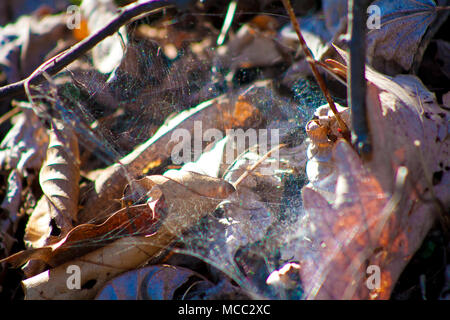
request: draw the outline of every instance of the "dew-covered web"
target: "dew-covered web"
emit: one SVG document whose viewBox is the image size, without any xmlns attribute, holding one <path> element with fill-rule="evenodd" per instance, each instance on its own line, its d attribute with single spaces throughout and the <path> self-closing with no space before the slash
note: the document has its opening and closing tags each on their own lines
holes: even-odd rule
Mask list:
<svg viewBox="0 0 450 320">
<path fill-rule="evenodd" d="M 307 182 L 304 170 L 305 150 L 301 146 L 306 137 L 304 127 L 312 117 L 314 110 L 326 101 L 313 80 L 301 78 L 288 85 L 261 87 L 253 85 L 258 81 L 270 80 L 280 82 L 289 65 L 282 63 L 267 67 L 243 66 L 232 68 L 230 62 L 224 62 L 217 56 L 216 40 L 222 27 L 216 21 L 225 13 L 179 14 L 175 11 L 167 10 L 161 13 L 140 19 L 121 29 L 118 46 L 125 49 L 120 64 L 105 74 L 95 71 L 95 62 L 90 51 L 51 80 L 30 90 L 35 103 L 40 105 L 40 117 L 48 124 L 58 117 L 75 130 L 79 139 L 83 190 L 80 196 L 81 202 L 94 187 L 88 178 L 90 172 L 117 164 L 136 147 L 151 138 L 168 118 L 208 100 L 225 94 L 250 95 L 262 114 L 270 115 L 272 105 L 277 105 L 287 120 L 278 119 L 278 114 L 271 115 L 268 124 L 283 133 L 280 143 L 288 145 L 279 152 L 286 166 L 274 171 L 271 177 L 277 184 L 275 188 L 263 179 L 257 182 L 254 192 L 262 195 L 258 201 L 251 201 L 245 197 L 222 201 L 213 212 L 205 212 L 200 222 L 182 233 L 169 250 L 199 258 L 211 266 L 210 272 L 223 272 L 256 297 L 297 299 L 302 297 L 302 286 L 281 293 L 265 283 L 269 274 L 295 258 L 287 256 L 285 248 L 290 245 L 298 248 L 308 246 L 307 235 L 302 231 L 305 222 L 300 191 Z M 161 174 L 170 169 L 179 169 L 184 163 L 174 165 L 170 159 L 164 159 L 160 164 L 138 176 L 129 173 L 124 166 L 123 174 L 128 182 L 148 174 Z M 126 236 L 116 230 L 88 243 L 84 242 L 79 246 L 95 246 L 95 242 L 109 241 Z M 220 177 L 232 182 L 236 180 L 230 170 Z M 114 213 L 112 204 L 101 209 L 107 216 Z M 280 23 L 288 24 L 288 18 L 279 14 L 275 15 Z M 257 14 L 265 14 L 258 11 L 241 20 L 242 24 Z M 195 210 L 195 203 L 186 200 L 186 205 Z M 238 162 L 240 158 L 228 165 L 231 169 Z M 94 217 L 87 222 L 98 222 Z M 296 165 L 289 165 L 294 158 Z M 53 92 L 45 96 L 41 92 Z"/>
</svg>

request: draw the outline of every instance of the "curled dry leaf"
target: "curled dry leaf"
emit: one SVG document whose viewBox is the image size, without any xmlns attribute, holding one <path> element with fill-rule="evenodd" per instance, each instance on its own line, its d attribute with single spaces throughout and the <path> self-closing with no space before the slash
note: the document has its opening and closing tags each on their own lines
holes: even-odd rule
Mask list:
<svg viewBox="0 0 450 320">
<path fill-rule="evenodd" d="M 260 29 L 257 24 L 248 23 L 243 25 L 237 32 L 235 36 L 224 46 L 219 50 L 219 55 L 223 60 L 222 62 L 229 65 L 231 70 L 235 71 L 241 67 L 256 67 L 271 66 L 284 60 L 285 50 L 274 41 L 274 31 L 270 28 L 263 30 Z M 277 20 L 270 18 L 266 18 L 272 20 L 272 24 L 277 24 Z"/>
<path fill-rule="evenodd" d="M 68 234 L 77 220 L 79 188 L 78 182 L 80 177 L 79 168 L 79 154 L 77 137 L 69 127 L 59 122 L 53 122 L 56 127 L 49 131 L 49 143 L 47 149 L 47 154 L 40 171 L 39 179 L 42 190 L 44 194 L 36 205 L 28 220 L 25 230 L 24 240 L 27 247 L 32 248 L 40 248 L 50 243 L 57 242 L 59 239 L 51 234 L 59 234 L 63 237 Z"/>
</svg>

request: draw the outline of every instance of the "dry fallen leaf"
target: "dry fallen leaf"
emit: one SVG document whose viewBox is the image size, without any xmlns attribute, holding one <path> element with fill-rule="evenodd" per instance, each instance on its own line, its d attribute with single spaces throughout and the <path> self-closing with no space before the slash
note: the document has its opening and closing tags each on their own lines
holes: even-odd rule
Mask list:
<svg viewBox="0 0 450 320">
<path fill-rule="evenodd" d="M 99 72 L 107 74 L 111 72 L 118 67 L 124 55 L 124 46 L 127 42 L 127 39 L 125 27 L 121 27 L 118 32 L 107 38 L 94 47 L 92 51 L 92 57 L 94 65 Z M 90 33 L 93 34 L 112 20 L 116 15 L 117 7 L 113 0 L 108 0 L 104 1 L 83 1 L 80 8 L 83 15 L 87 21 L 87 27 Z"/>
<path fill-rule="evenodd" d="M 13 243 L 17 241 L 13 237 L 17 230 L 19 219 L 18 220 L 19 212 L 19 208 L 21 204 L 21 200 L 23 188 L 22 181 L 22 177 L 16 169 L 12 169 L 8 177 L 6 194 L 0 206 L 1 210 L 3 210 L 7 213 L 4 217 L 0 218 L 0 248 L 3 248 L 4 255 L 9 255 L 11 251 Z"/>
<path fill-rule="evenodd" d="M 126 190 L 125 199 L 132 199 L 134 195 L 140 201 L 141 195 L 137 196 L 135 192 L 143 191 L 157 196 L 151 199 L 148 205 L 127 206 L 111 215 L 103 224 L 81 224 L 71 229 L 67 235 L 57 242 L 41 248 L 25 250 L 11 256 L 4 260 L 16 268 L 31 259 L 39 259 L 54 267 L 64 262 L 69 258 L 80 255 L 76 252 L 89 250 L 111 241 L 120 236 L 126 235 L 130 236 L 143 234 L 148 235 L 156 233 L 155 223 L 160 220 L 164 222 L 159 232 L 167 232 L 175 236 L 179 235 L 178 229 L 184 229 L 198 219 L 191 211 L 190 203 L 197 210 L 203 214 L 213 210 L 216 204 L 233 192 L 234 188 L 228 183 L 223 180 L 189 172 L 172 173 L 171 177 L 159 176 L 149 176 L 135 182 Z M 92 243 L 96 245 L 87 244 Z"/>
<path fill-rule="evenodd" d="M 302 282 L 307 298 L 324 299 L 345 299 L 356 298 L 363 299 L 369 297 L 369 290 L 364 286 L 365 268 L 372 262 L 370 258 L 377 248 L 382 252 L 389 243 L 381 244 L 380 236 L 377 232 L 378 225 L 384 226 L 384 219 L 390 216 L 391 212 L 382 212 L 388 201 L 381 187 L 375 178 L 366 172 L 356 154 L 349 145 L 341 141 L 334 148 L 334 159 L 338 172 L 338 177 L 336 189 L 336 200 L 334 204 L 330 204 L 318 193 L 307 187 L 301 191 L 305 209 L 310 219 L 311 233 L 309 237 L 312 241 L 311 246 L 313 250 L 309 248 L 299 254 L 300 257 L 305 256 L 310 258 L 300 260 L 301 268 Z"/>
<path fill-rule="evenodd" d="M 21 201 L 21 197 L 23 188 L 22 183 L 22 177 L 17 169 L 12 169 L 8 177 L 7 186 L 8 186 L 5 197 L 1 203 L 0 208 L 7 210 L 10 216 L 6 219 L 10 222 L 14 223 L 16 219 Z M 8 228 L 2 222 L 2 226 L 0 229 L 1 231 L 6 232 Z M 9 225 L 9 223 L 6 224 Z"/>
<path fill-rule="evenodd" d="M 29 249 L 2 260 L 23 267 L 26 280 L 22 282 L 26 299 L 85 299 L 97 297 L 104 285 L 113 296 L 131 289 L 142 298 L 208 298 L 227 291 L 231 279 L 251 295 L 266 298 L 388 298 L 397 278 L 431 226 L 440 207 L 448 208 L 449 172 L 448 113 L 417 78 L 403 75 L 389 78 L 367 69 L 370 132 L 374 141 L 374 158 L 361 160 L 341 137 L 334 117 L 324 105 L 303 130 L 316 107 L 324 103 L 321 91 L 315 94 L 312 83 L 304 77 L 305 59 L 296 62 L 297 37 L 282 32 L 277 23 L 285 23 L 281 1 L 241 2 L 223 45 L 215 45 L 222 17 L 215 14 L 226 9 L 223 1 L 207 1 L 183 14 L 176 8 L 141 17 L 85 54 L 38 90 L 32 86 L 35 101 L 53 101 L 45 86 L 55 89 L 57 102 L 38 115 L 52 123 L 61 117 L 74 119 L 82 153 L 82 191 L 78 198 L 78 178 L 72 150 L 61 157 L 66 167 L 55 175 L 53 169 L 61 164 L 49 155 L 42 168 L 41 183 L 44 194 L 29 218 L 24 240 Z M 13 214 L 19 208 L 23 222 L 41 193 L 34 177 L 41 164 L 48 140 L 25 112 L 1 146 L 0 161 L 8 185 L 0 189 L 2 204 Z M 375 43 L 373 63 L 410 63 L 412 71 L 447 11 L 442 8 L 444 1 L 404 0 L 395 2 L 374 1 L 384 8 L 382 20 L 393 18 L 386 26 L 399 26 L 411 20 L 418 25 L 393 32 L 398 43 L 409 42 L 404 57 L 394 57 L 403 51 L 392 44 L 390 34 Z M 57 47 L 28 50 L 36 40 L 30 30 L 44 31 L 51 8 L 44 7 L 34 14 L 31 27 L 16 23 L 0 54 L 4 81 L 10 82 L 11 73 L 22 72 L 33 52 L 30 62 L 41 61 L 43 52 L 58 53 L 61 48 L 106 24 L 119 4 L 116 0 L 83 2 L 82 34 L 68 30 L 59 36 Z M 345 29 L 347 1 L 305 1 L 296 5 L 307 43 L 322 67 L 331 45 Z M 265 147 L 260 140 L 249 150 L 238 150 L 226 130 L 236 128 L 278 132 L 283 149 L 260 162 Z M 180 262 L 202 267 L 202 276 L 227 285 L 215 285 L 195 278 L 190 270 L 160 265 L 139 270 L 150 263 L 173 263 L 175 255 Z M 381 267 L 382 287 L 370 291 L 366 285 L 368 264 Z M 76 266 L 81 270 L 81 289 L 73 290 L 68 286 L 69 268 Z M 15 239 L 2 231 L 0 251 L 8 252 Z M 189 157 L 177 163 L 174 156 L 180 146 Z M 225 93 L 177 116 L 169 115 Z M 1 220 L 1 231 L 11 228 L 11 216 Z M 424 83 L 443 92 L 439 81 L 431 83 L 423 76 Z M 433 61 L 434 48 L 429 48 L 427 58 L 436 67 L 441 61 Z M 248 21 L 249 10 L 265 13 Z M 8 36 L 8 26 L 0 28 L 0 38 Z M 302 141 L 307 133 L 310 139 L 308 150 Z M 342 79 L 348 70 L 335 67 Z M 272 269 L 278 281 L 266 279 Z M 0 8 L 18 8 L 9 1 Z M 337 95 L 346 96 L 343 88 L 336 87 Z M 350 109 L 342 109 L 341 115 L 350 116 Z M 396 51 L 390 61 L 382 56 Z M 442 96 L 443 105 L 448 105 L 448 96 Z M 305 170 L 310 184 L 300 192 L 306 183 Z M 376 50 L 388 44 L 383 54 Z M 437 41 L 438 50 L 446 47 Z"/>
<path fill-rule="evenodd" d="M 235 36 L 231 38 L 229 42 L 219 50 L 219 56 L 222 62 L 229 65 L 231 70 L 235 71 L 240 68 L 271 66 L 283 61 L 286 50 L 277 44 L 274 40 L 274 33 L 270 30 L 260 30 L 257 25 L 248 23 L 250 24 L 244 24 L 237 32 Z"/>
</svg>

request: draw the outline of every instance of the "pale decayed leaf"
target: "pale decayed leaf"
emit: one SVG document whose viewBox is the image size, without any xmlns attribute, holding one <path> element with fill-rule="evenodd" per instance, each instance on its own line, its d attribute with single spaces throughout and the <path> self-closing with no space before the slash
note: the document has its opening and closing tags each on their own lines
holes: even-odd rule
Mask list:
<svg viewBox="0 0 450 320">
<path fill-rule="evenodd" d="M 313 250 L 307 249 L 299 255 L 306 257 L 301 262 L 302 283 L 307 297 L 331 299 L 367 298 L 369 292 L 367 288 L 363 287 L 362 281 L 365 276 L 364 264 L 367 258 L 371 256 L 378 245 L 378 235 L 375 231 L 378 223 L 382 223 L 385 215 L 389 216 L 391 212 L 381 215 L 388 200 L 381 187 L 374 177 L 369 175 L 364 169 L 356 154 L 345 142 L 338 142 L 335 148 L 334 157 L 338 172 L 338 180 L 336 188 L 336 200 L 334 205 L 330 205 L 323 197 L 308 187 L 303 188 L 302 193 L 305 209 L 310 218 L 311 236 Z M 344 292 L 349 288 L 354 289 L 351 284 L 353 280 L 358 285 L 355 290 L 359 292 Z"/>
<path fill-rule="evenodd" d="M 203 136 L 208 129 L 214 129 L 223 133 L 227 129 L 238 127 L 258 127 L 262 121 L 261 114 L 257 108 L 249 103 L 245 104 L 240 102 L 240 97 L 235 94 L 227 94 L 200 104 L 173 117 L 168 119 L 152 137 L 144 143 L 135 148 L 135 150 L 120 160 L 121 165 L 115 164 L 105 169 L 100 170 L 95 181 L 95 188 L 86 196 L 87 200 L 79 214 L 80 222 L 99 221 L 118 208 L 112 200 L 121 198 L 124 187 L 130 181 L 126 179 L 145 174 L 151 170 L 154 163 L 161 163 L 172 157 L 175 148 L 187 147 L 191 151 L 191 139 L 185 139 L 200 133 Z M 250 91 L 249 95 L 256 96 L 259 92 Z M 180 133 L 184 134 L 180 140 Z"/>
<path fill-rule="evenodd" d="M 101 290 L 95 299 L 102 300 L 170 300 L 180 298 L 186 299 L 199 291 L 206 291 L 214 286 L 214 284 L 199 274 L 188 269 L 176 266 L 162 265 L 155 265 L 128 272 L 108 282 Z M 190 292 L 182 292 L 187 294 L 179 297 L 175 295 L 177 289 L 187 283 L 191 282 L 192 278 L 196 279 L 194 283 L 195 285 Z"/>
<path fill-rule="evenodd" d="M 390 68 L 379 68 L 380 62 L 375 60 L 382 59 L 395 62 L 406 70 L 410 70 L 417 54 L 423 54 L 424 50 L 419 50 L 419 46 L 426 44 L 421 43 L 422 39 L 430 26 L 437 17 L 438 13 L 448 15 L 447 10 L 438 10 L 438 8 L 433 0 L 403 0 L 399 1 L 379 0 L 373 2 L 372 5 L 377 6 L 381 12 L 381 23 L 380 28 L 372 28 L 368 31 L 367 38 L 367 45 L 369 61 L 376 66 L 381 71 L 387 72 Z"/>
<path fill-rule="evenodd" d="M 332 160 L 332 152 L 333 142 L 328 138 L 330 135 L 339 136 L 338 125 L 336 120 L 328 105 L 322 105 L 314 113 L 316 119 L 311 121 L 307 124 L 306 129 L 309 139 L 307 144 L 306 157 L 307 157 L 306 172 L 309 181 L 308 186 L 317 191 L 329 201 L 334 201 L 335 183 L 337 179 L 335 165 Z M 335 104 L 343 121 L 348 125 L 350 124 L 350 109 Z"/>
<path fill-rule="evenodd" d="M 232 70 L 236 70 L 241 67 L 257 67 L 270 66 L 283 61 L 283 53 L 280 46 L 279 47 L 273 39 L 274 35 L 269 31 L 263 31 L 249 24 L 245 24 L 237 31 L 236 36 L 229 41 L 227 45 L 223 47 L 219 53 L 223 62 L 228 64 Z"/>
<path fill-rule="evenodd" d="M 21 200 L 23 186 L 22 185 L 22 177 L 15 168 L 10 173 L 8 177 L 6 194 L 0 206 L 1 209 L 6 210 L 7 215 L 1 218 L 0 219 L 0 247 L 4 245 L 6 250 L 5 251 L 6 255 L 10 252 L 12 245 L 13 241 L 13 237 L 11 235 L 15 234 L 19 220 L 18 217 Z"/>
</svg>

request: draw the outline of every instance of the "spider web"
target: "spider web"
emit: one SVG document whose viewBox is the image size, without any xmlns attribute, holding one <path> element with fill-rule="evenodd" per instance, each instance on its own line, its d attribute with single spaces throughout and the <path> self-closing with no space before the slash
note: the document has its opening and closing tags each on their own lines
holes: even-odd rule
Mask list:
<svg viewBox="0 0 450 320">
<path fill-rule="evenodd" d="M 82 171 L 87 172 L 117 163 L 137 146 L 149 139 L 164 122 L 166 118 L 214 97 L 232 92 L 246 92 L 254 81 L 267 79 L 263 68 L 241 68 L 235 71 L 231 81 L 225 81 L 231 70 L 219 59 L 215 59 L 216 48 L 202 49 L 195 53 L 192 47 L 201 46 L 204 40 L 216 41 L 217 33 L 214 27 L 206 34 L 193 31 L 186 39 L 175 39 L 173 34 L 157 35 L 164 32 L 162 26 L 181 32 L 185 28 L 195 28 L 188 22 L 196 17 L 186 14 L 167 18 L 143 18 L 127 26 L 126 34 L 122 34 L 125 51 L 122 63 L 109 74 L 101 75 L 91 70 L 94 66 L 90 53 L 79 59 L 75 65 L 37 88 L 32 88 L 33 100 L 41 106 L 39 116 L 49 123 L 55 118 L 59 118 L 72 127 L 78 135 L 84 159 Z M 259 206 L 248 209 L 251 215 L 248 223 L 255 223 L 255 228 L 240 228 L 240 220 L 234 220 L 228 215 L 233 205 L 226 201 L 222 202 L 214 212 L 206 212 L 200 222 L 179 236 L 170 250 L 197 257 L 213 267 L 210 272 L 223 272 L 255 297 L 297 299 L 303 297 L 301 285 L 286 292 L 267 286 L 266 280 L 270 273 L 293 259 L 282 256 L 282 248 L 293 242 L 299 247 L 308 247 L 304 212 L 301 200 L 301 189 L 307 182 L 304 171 L 286 170 L 275 173 L 283 192 L 278 199 L 262 200 Z M 305 140 L 306 135 L 303 129 L 317 107 L 324 104 L 325 100 L 313 80 L 299 79 L 290 89 L 284 100 L 296 108 L 285 108 L 293 125 L 285 140 L 293 150 Z M 261 97 L 260 105 L 266 106 L 280 99 L 274 92 L 272 97 L 269 89 Z M 170 158 L 166 164 L 150 174 L 161 174 L 170 167 Z M 98 241 L 113 240 L 124 235 L 108 234 Z M 259 191 L 271 193 L 273 186 L 261 185 Z M 135 177 L 123 171 L 129 183 Z M 54 95 L 42 95 L 50 89 Z M 79 243 L 81 247 L 95 244 Z M 278 129 L 286 131 L 280 122 Z"/>
</svg>

